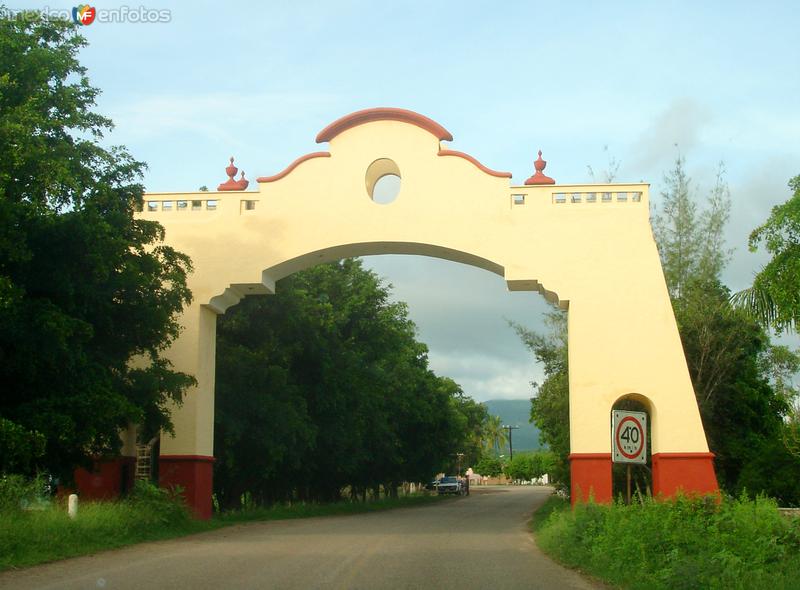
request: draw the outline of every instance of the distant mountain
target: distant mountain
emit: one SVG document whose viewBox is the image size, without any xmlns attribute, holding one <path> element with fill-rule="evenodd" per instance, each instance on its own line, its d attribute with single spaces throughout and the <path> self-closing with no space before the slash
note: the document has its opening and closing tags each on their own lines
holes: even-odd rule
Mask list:
<svg viewBox="0 0 800 590">
<path fill-rule="evenodd" d="M 537 450 L 542 446 L 539 442 L 539 430 L 529 422 L 531 404 L 529 399 L 498 399 L 482 402 L 487 406 L 489 414 L 499 416 L 504 425 L 519 426 L 519 428 L 512 431 L 512 440 L 514 451 Z M 508 454 L 507 445 L 503 453 Z"/>
</svg>

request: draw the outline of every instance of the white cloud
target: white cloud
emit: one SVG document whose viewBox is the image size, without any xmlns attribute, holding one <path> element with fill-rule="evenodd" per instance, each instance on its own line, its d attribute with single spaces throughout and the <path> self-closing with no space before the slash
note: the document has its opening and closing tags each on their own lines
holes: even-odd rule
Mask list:
<svg viewBox="0 0 800 590">
<path fill-rule="evenodd" d="M 460 384 L 466 393 L 478 401 L 484 401 L 492 399 L 526 399 L 534 396 L 531 381 L 543 381 L 542 369 L 529 360 L 525 362 L 477 354 L 464 354 L 457 352 L 432 350 L 429 358 L 431 367 L 437 374 L 451 377 Z"/>
<path fill-rule="evenodd" d="M 681 98 L 672 101 L 669 105 L 642 133 L 632 146 L 633 168 L 643 171 L 662 170 L 666 168 L 676 155 L 676 145 L 682 153 L 686 153 L 702 142 L 702 133 L 711 120 L 711 113 L 706 107 L 693 99 Z"/>
</svg>

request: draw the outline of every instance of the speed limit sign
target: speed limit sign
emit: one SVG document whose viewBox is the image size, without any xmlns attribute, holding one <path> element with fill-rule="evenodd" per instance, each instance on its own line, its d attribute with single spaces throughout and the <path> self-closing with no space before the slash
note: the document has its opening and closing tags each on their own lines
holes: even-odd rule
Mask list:
<svg viewBox="0 0 800 590">
<path fill-rule="evenodd" d="M 647 427 L 647 417 L 645 412 L 624 411 L 614 410 L 612 414 L 612 460 L 616 463 L 646 463 L 647 457 L 646 441 Z"/>
</svg>

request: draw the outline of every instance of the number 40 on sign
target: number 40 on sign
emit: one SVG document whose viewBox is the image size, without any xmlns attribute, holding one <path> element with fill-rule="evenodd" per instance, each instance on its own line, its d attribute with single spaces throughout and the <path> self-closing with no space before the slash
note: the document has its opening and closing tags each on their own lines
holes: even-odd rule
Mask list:
<svg viewBox="0 0 800 590">
<path fill-rule="evenodd" d="M 643 412 L 638 412 L 614 410 L 612 414 L 612 460 L 616 463 L 646 463 L 647 451 L 646 447 L 647 429 L 647 415 Z"/>
</svg>

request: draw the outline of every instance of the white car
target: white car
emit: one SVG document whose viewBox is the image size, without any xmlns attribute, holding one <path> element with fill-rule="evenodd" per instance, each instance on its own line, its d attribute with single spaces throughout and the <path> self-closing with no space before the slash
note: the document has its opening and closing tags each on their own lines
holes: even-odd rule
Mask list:
<svg viewBox="0 0 800 590">
<path fill-rule="evenodd" d="M 436 487 L 439 494 L 458 494 L 460 495 L 464 493 L 464 489 L 462 481 L 455 476 L 445 476 L 439 480 L 438 484 Z"/>
</svg>

